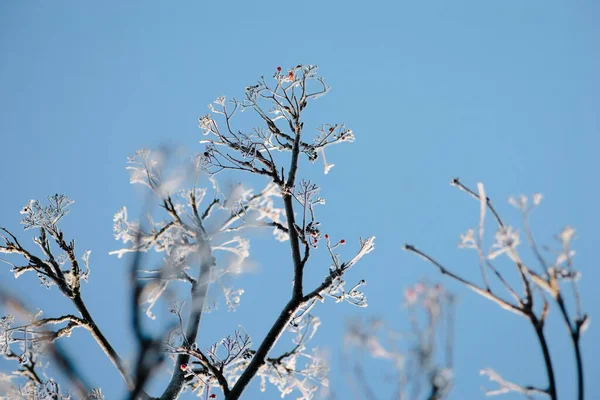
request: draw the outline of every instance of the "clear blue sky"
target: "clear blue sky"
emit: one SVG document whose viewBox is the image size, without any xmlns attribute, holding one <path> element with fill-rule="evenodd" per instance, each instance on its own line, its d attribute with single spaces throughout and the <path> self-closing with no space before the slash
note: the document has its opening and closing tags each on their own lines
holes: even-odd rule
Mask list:
<svg viewBox="0 0 600 400">
<path fill-rule="evenodd" d="M 83 292 L 100 326 L 126 358 L 131 339 L 125 305 L 125 262 L 107 254 L 119 245 L 112 238 L 112 215 L 123 205 L 140 208 L 139 196 L 129 184 L 124 162 L 138 147 L 154 147 L 167 143 L 200 150 L 197 118 L 207 112 L 206 105 L 219 95 L 242 97 L 243 88 L 261 75 L 270 76 L 277 65 L 317 64 L 333 90 L 312 106 L 308 122 L 344 122 L 355 131 L 358 140 L 352 146 L 339 146 L 327 155 L 337 166 L 324 178 L 315 167 L 303 177 L 317 177 L 329 204 L 320 212 L 329 232 L 355 242 L 359 236 L 377 235 L 376 250 L 353 271 L 352 279 L 366 278 L 370 307 L 364 311 L 328 303 L 316 311 L 324 321 L 315 343 L 332 349 L 332 387 L 340 400 L 350 393 L 340 372 L 339 350 L 345 318 L 382 315 L 402 326 L 401 292 L 420 278 L 445 282 L 428 264 L 399 250 L 404 242 L 417 244 L 465 275 L 477 271 L 476 255 L 455 248 L 459 234 L 478 223 L 477 204 L 447 184 L 456 175 L 468 183 L 484 182 L 489 194 L 509 221 L 518 221 L 518 214 L 505 202 L 509 195 L 544 193 L 545 199 L 534 215 L 534 229 L 547 244 L 566 223 L 576 228 L 577 267 L 582 271 L 582 303 L 593 319 L 600 315 L 598 252 L 600 144 L 600 4 L 594 1 L 374 1 L 366 2 L 164 2 L 1 2 L 0 9 L 0 172 L 1 191 L 0 224 L 20 233 L 18 212 L 29 199 L 64 192 L 76 201 L 64 225 L 69 237 L 76 237 L 78 250 L 92 249 L 92 277 Z M 480 386 L 491 386 L 477 371 L 488 366 L 522 383 L 543 385 L 542 360 L 529 324 L 457 286 L 450 285 L 459 295 L 456 350 L 456 381 L 452 399 L 483 398 Z M 260 241 L 253 256 L 260 269 L 239 281 L 246 289 L 242 307 L 234 314 L 210 314 L 202 323 L 206 345 L 241 324 L 258 340 L 277 315 L 289 291 L 289 265 L 274 264 Z M 68 342 L 81 347 L 75 357 L 87 360 L 86 377 L 104 389 L 108 399 L 120 397 L 121 379 L 90 339 L 80 331 Z M 553 314 L 549 336 L 563 399 L 574 398 L 573 359 L 563 327 Z M 2 286 L 10 286 L 33 305 L 43 301 L 49 317 L 70 307 L 54 290 L 44 291 L 31 276 L 14 281 L 6 269 L 0 271 Z M 583 341 L 588 399 L 600 397 L 600 386 L 593 378 L 600 375 L 600 338 L 594 320 Z M 324 275 L 328 265 L 312 265 L 308 272 L 315 280 Z M 281 288 L 266 293 L 261 286 L 279 283 Z M 271 387 L 262 398 L 279 398 Z M 255 387 L 246 398 L 259 398 Z M 281 245 L 274 253 L 288 254 Z"/>
</svg>

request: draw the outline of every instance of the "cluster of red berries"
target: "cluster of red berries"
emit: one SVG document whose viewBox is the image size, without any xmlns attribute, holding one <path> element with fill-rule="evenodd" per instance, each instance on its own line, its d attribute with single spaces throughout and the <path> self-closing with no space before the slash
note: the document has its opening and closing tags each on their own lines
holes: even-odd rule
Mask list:
<svg viewBox="0 0 600 400">
<path fill-rule="evenodd" d="M 311 237 L 309 241 L 312 241 L 312 246 L 313 248 L 317 248 L 318 238 L 319 234 L 318 230 L 313 230 L 315 231 L 310 232 Z"/>
<path fill-rule="evenodd" d="M 343 239 L 342 239 L 337 243 L 342 245 L 345 244 L 345 240 Z M 326 233 L 323 237 L 327 240 L 329 240 L 329 235 L 327 234 Z"/>
<path fill-rule="evenodd" d="M 288 77 L 290 80 L 294 80 L 294 73 L 291 69 L 288 73 Z M 279 65 L 277 68 L 278 73 L 279 73 L 283 70 L 282 69 Z"/>
<path fill-rule="evenodd" d="M 340 135 L 340 139 L 343 140 L 345 140 L 346 137 L 344 132 L 343 131 Z M 333 126 L 329 128 L 329 133 L 333 133 L 333 132 L 335 128 Z M 334 134 L 334 138 L 336 137 Z"/>
</svg>

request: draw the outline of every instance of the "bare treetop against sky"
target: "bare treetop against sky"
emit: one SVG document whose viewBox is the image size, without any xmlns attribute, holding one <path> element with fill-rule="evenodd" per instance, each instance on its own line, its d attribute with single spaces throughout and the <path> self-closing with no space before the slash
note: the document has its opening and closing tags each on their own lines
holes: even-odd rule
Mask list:
<svg viewBox="0 0 600 400">
<path fill-rule="evenodd" d="M 32 247 L 33 230 L 24 232 L 19 211 L 32 200 L 63 192 L 74 201 L 59 227 L 75 241 L 78 260 L 89 249 L 89 283 L 81 282 L 81 292 L 91 315 L 122 360 L 124 370 L 135 367 L 139 344 L 131 323 L 131 254 L 109 255 L 125 246 L 113 237 L 114 214 L 135 221 L 144 213 L 173 216 L 174 209 L 158 209 L 146 190 L 129 185 L 128 159 L 140 148 L 163 150 L 165 164 L 171 173 L 199 152 L 214 170 L 222 167 L 225 155 L 201 142 L 215 135 L 205 115 L 219 109 L 218 96 L 242 100 L 263 75 L 269 83 L 279 73 L 282 79 L 300 63 L 317 65 L 331 91 L 303 110 L 303 129 L 311 141 L 334 130 L 336 144 L 310 164 L 310 147 L 301 156 L 296 189 L 303 179 L 318 185 L 326 204 L 317 206 L 319 246 L 311 249 L 311 262 L 304 271 L 304 296 L 324 280 L 332 263 L 323 234 L 335 245 L 343 238 L 347 243 L 334 249 L 347 261 L 362 247 L 357 238 L 377 236 L 376 248 L 347 273 L 347 291 L 364 278 L 368 284 L 359 288 L 369 301 L 366 309 L 335 303 L 329 298 L 313 308 L 321 326 L 306 348 L 317 346 L 331 368 L 328 386 L 337 399 L 352 398 L 354 374 L 342 349 L 348 319 L 380 316 L 400 332 L 411 329 L 405 306 L 417 288 L 435 288 L 438 282 L 455 295 L 452 398 L 483 398 L 482 388 L 496 387 L 478 371 L 491 367 L 508 380 L 542 387 L 547 384 L 543 355 L 528 319 L 507 312 L 440 275 L 440 271 L 401 248 L 407 242 L 428 253 L 457 275 L 480 280 L 480 258 L 474 252 L 456 249 L 462 233 L 475 227 L 472 244 L 477 242 L 480 205 L 447 184 L 455 175 L 477 192 L 477 182 L 485 182 L 485 192 L 506 224 L 522 228 L 520 211 L 508 203 L 509 196 L 543 194 L 543 199 L 529 219 L 538 244 L 560 249 L 566 224 L 576 230 L 569 243 L 576 252 L 573 260 L 582 277 L 579 282 L 580 302 L 593 321 L 581 339 L 587 399 L 600 397 L 596 376 L 600 375 L 600 339 L 594 319 L 600 312 L 598 250 L 599 195 L 600 95 L 600 5 L 596 2 L 527 1 L 383 2 L 240 2 L 236 4 L 148 1 L 143 4 L 26 3 L 5 1 L 0 4 L 0 175 L 2 186 L 0 226 L 17 235 L 23 247 Z M 285 211 L 258 220 L 272 225 L 250 235 L 249 256 L 241 263 L 228 259 L 241 274 L 224 277 L 224 286 L 234 291 L 208 290 L 217 311 L 202 315 L 198 348 L 203 350 L 230 334 L 243 349 L 246 332 L 255 351 L 296 289 L 289 241 L 276 241 L 271 233 L 286 234 Z M 79 365 L 85 382 L 102 389 L 107 399 L 122 398 L 128 386 L 89 332 L 75 329 L 61 348 Z M 0 271 L 0 291 L 18 296 L 30 309 L 43 308 L 45 318 L 78 311 L 55 287 L 45 291 L 33 273 L 15 279 L 8 265 Z M 577 381 L 573 352 L 558 309 L 552 308 L 545 324 L 560 399 L 576 399 Z M 274 177 L 289 179 L 288 160 L 283 171 L 269 171 L 267 158 L 261 167 L 268 173 L 251 177 L 228 170 L 218 182 L 223 193 L 234 193 L 242 182 L 259 193 Z M 365 377 L 380 398 L 387 398 L 394 388 L 374 361 L 365 360 Z M 280 392 L 270 383 L 261 394 L 259 378 L 251 382 L 245 398 L 280 398 Z M 260 113 L 239 114 L 241 131 L 266 124 Z M 145 390 L 156 395 L 166 388 L 174 364 L 169 360 L 161 367 L 168 378 L 154 382 Z M 166 327 L 142 315 L 145 334 L 161 335 Z M 289 350 L 293 335 L 285 334 L 273 350 L 275 356 Z M 161 302 L 147 312 L 160 318 L 175 318 Z M 536 262 L 520 229 L 524 262 Z M 486 250 L 494 241 L 493 215 L 489 211 Z M 0 373 L 15 370 L 15 362 L 1 359 Z M 190 294 L 183 281 L 174 286 L 176 294 Z M 223 246 L 242 252 L 247 243 L 235 242 Z M 155 268 L 162 256 L 149 253 L 146 259 Z M 513 273 L 509 263 L 496 266 L 503 275 Z M 341 133 L 349 134 L 354 143 L 341 143 Z M 281 198 L 274 196 L 275 208 L 285 208 Z M 566 301 L 574 315 L 576 301 Z M 305 235 L 311 229 L 296 222 Z M 514 392 L 503 399 L 523 398 Z M 213 186 L 203 177 L 208 194 Z M 140 162 L 146 152 L 129 161 Z"/>
</svg>

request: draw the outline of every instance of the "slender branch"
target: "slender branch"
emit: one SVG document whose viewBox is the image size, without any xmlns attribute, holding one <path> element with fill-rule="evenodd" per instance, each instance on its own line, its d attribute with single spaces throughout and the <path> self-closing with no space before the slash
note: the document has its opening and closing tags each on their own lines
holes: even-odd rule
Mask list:
<svg viewBox="0 0 600 400">
<path fill-rule="evenodd" d="M 214 206 L 215 206 L 220 203 L 219 199 L 215 198 L 207 207 L 203 213 L 202 214 L 200 218 L 202 221 L 206 219 L 210 214 Z"/>
<path fill-rule="evenodd" d="M 284 193 L 283 198 L 288 226 L 288 230 L 294 268 L 294 276 L 293 297 L 297 299 L 301 298 L 303 294 L 303 275 L 304 265 L 301 257 L 299 243 L 299 237 L 295 227 L 295 218 L 293 204 L 293 197 L 289 191 L 293 191 L 298 165 L 298 157 L 300 149 L 299 145 L 301 132 L 299 116 L 296 116 L 294 122 L 296 135 L 293 146 L 289 173 L 286 184 L 287 193 Z"/>
<path fill-rule="evenodd" d="M 462 183 L 459 178 L 455 178 L 449 183 L 453 186 L 457 186 L 461 190 L 467 193 L 477 200 L 480 201 L 479 195 L 464 185 Z M 497 222 L 500 227 L 504 227 L 504 224 L 501 219 L 499 215 L 495 209 L 492 205 L 489 197 L 486 197 L 486 202 L 487 206 L 490 210 L 494 216 Z"/>
<path fill-rule="evenodd" d="M 277 229 L 284 233 L 288 233 L 288 228 L 277 222 L 272 221 L 270 222 L 264 222 L 248 223 L 241 225 L 233 227 L 225 228 L 221 228 L 220 232 L 233 232 L 238 231 L 245 228 L 251 228 L 272 227 Z"/>
<path fill-rule="evenodd" d="M 77 293 L 72 300 L 74 305 L 81 315 L 86 324 L 85 326 L 110 360 L 117 369 L 130 389 L 133 389 L 134 383 L 128 372 L 124 362 L 123 361 L 106 338 L 95 322 L 84 303 L 79 293 Z"/>
<path fill-rule="evenodd" d="M 575 352 L 577 369 L 578 385 L 578 400 L 584 400 L 584 383 L 583 364 L 581 352 L 580 347 L 579 337 L 579 333 L 570 335 L 572 339 Z"/>
<path fill-rule="evenodd" d="M 543 323 L 541 323 L 533 313 L 529 314 L 529 318 L 533 326 L 539 341 L 543 353 L 545 366 L 547 374 L 548 380 L 548 387 L 547 392 L 551 398 L 551 400 L 557 400 L 557 395 L 556 386 L 553 367 L 549 350 L 548 344 L 543 331 Z"/>
<path fill-rule="evenodd" d="M 511 392 L 521 393 L 529 398 L 531 394 L 540 394 L 544 395 L 549 396 L 549 393 L 547 389 L 543 389 L 533 386 L 524 386 L 508 381 L 504 379 L 494 371 L 490 369 L 486 369 L 479 372 L 482 375 L 486 375 L 490 380 L 498 383 L 500 387 L 497 389 L 489 390 L 485 391 L 488 396 L 492 396 L 506 393 Z"/>
<path fill-rule="evenodd" d="M 451 272 L 438 262 L 426 254 L 417 249 L 413 245 L 405 244 L 404 249 L 412 252 L 418 255 L 437 267 L 443 275 L 446 275 L 455 280 L 463 284 L 478 294 L 496 303 L 502 308 L 520 315 L 527 316 L 522 309 L 492 293 L 490 290 L 486 290 L 471 282 Z"/>
<path fill-rule="evenodd" d="M 581 324 L 576 323 L 575 327 L 572 326 L 570 318 L 563 299 L 560 293 L 556 297 L 556 301 L 559 306 L 560 311 L 564 321 L 567 326 L 571 340 L 573 344 L 576 360 L 578 388 L 578 400 L 584 400 L 584 383 L 583 364 L 580 347 L 580 336 Z"/>
<path fill-rule="evenodd" d="M 257 373 L 259 368 L 263 365 L 268 354 L 292 319 L 295 312 L 301 304 L 301 300 L 293 297 L 286 305 L 258 348 L 253 358 L 248 365 L 229 393 L 226 397 L 227 400 L 235 400 L 239 398 L 246 387 Z"/>
<path fill-rule="evenodd" d="M 533 207 L 528 209 L 522 208 L 522 217 L 524 228 L 529 245 L 538 261 L 543 271 L 548 274 L 548 279 L 545 280 L 536 274 L 531 272 L 529 273 L 535 278 L 534 282 L 539 284 L 544 281 L 543 287 L 549 286 L 553 294 L 553 296 L 559 307 L 560 312 L 568 330 L 574 349 L 576 362 L 578 389 L 578 400 L 584 400 L 584 381 L 583 366 L 580 347 L 580 329 L 581 325 L 577 324 L 573 327 L 572 323 L 562 296 L 558 288 L 552 286 L 552 277 L 556 272 L 549 269 L 548 264 L 542 255 L 534 239 L 529 223 L 529 215 Z M 577 299 L 578 299 L 576 289 L 573 289 Z"/>
</svg>

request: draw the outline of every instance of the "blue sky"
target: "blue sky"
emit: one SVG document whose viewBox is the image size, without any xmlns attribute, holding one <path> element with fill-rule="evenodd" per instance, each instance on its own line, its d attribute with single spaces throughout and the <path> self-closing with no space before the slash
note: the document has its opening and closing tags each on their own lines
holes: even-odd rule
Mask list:
<svg viewBox="0 0 600 400">
<path fill-rule="evenodd" d="M 376 249 L 352 273 L 354 279 L 366 278 L 370 306 L 365 311 L 338 304 L 325 304 L 317 312 L 324 322 L 315 344 L 332 349 L 332 387 L 339 399 L 350 394 L 340 370 L 339 348 L 346 318 L 381 315 L 403 327 L 402 290 L 420 279 L 445 283 L 459 295 L 456 348 L 456 382 L 452 398 L 482 398 L 481 386 L 490 386 L 477 372 L 487 366 L 522 383 L 543 384 L 542 359 L 528 323 L 444 280 L 431 266 L 400 250 L 404 242 L 414 243 L 464 274 L 477 273 L 477 256 L 456 248 L 458 235 L 478 222 L 478 204 L 447 184 L 456 175 L 468 184 L 483 183 L 505 219 L 518 223 L 518 213 L 505 202 L 509 195 L 544 193 L 544 199 L 532 222 L 540 241 L 549 244 L 566 223 L 576 228 L 577 267 L 582 271 L 581 290 L 583 307 L 594 318 L 600 310 L 596 287 L 600 274 L 596 268 L 600 214 L 597 207 L 600 133 L 600 25 L 600 7 L 596 1 L 502 1 L 238 2 L 105 2 L 101 3 L 1 2 L 0 9 L 0 133 L 1 225 L 21 233 L 18 212 L 28 200 L 64 192 L 76 201 L 63 226 L 69 236 L 76 238 L 78 250 L 92 249 L 92 281 L 83 291 L 101 327 L 126 358 L 131 340 L 126 312 L 125 261 L 107 255 L 119 245 L 112 239 L 112 216 L 123 204 L 140 211 L 143 197 L 129 185 L 124 161 L 138 148 L 167 144 L 201 151 L 197 118 L 207 112 L 206 105 L 220 95 L 242 97 L 243 88 L 262 75 L 270 76 L 279 65 L 285 68 L 300 63 L 317 64 L 333 90 L 310 108 L 306 126 L 344 121 L 357 135 L 355 144 L 335 147 L 327 156 L 336 166 L 325 178 L 318 167 L 305 168 L 302 177 L 317 179 L 328 203 L 320 214 L 329 232 L 356 243 L 359 236 L 377 235 Z M 273 263 L 271 253 L 286 256 L 287 248 L 258 237 L 253 255 L 259 270 L 240 279 L 246 290 L 243 306 L 235 314 L 211 314 L 202 322 L 207 344 L 240 323 L 258 340 L 286 301 L 290 271 Z M 117 398 L 122 388 L 119 376 L 90 339 L 77 332 L 71 342 L 86 350 L 72 352 L 87 361 L 86 376 L 105 391 L 107 398 Z M 573 359 L 564 328 L 553 313 L 549 333 L 562 398 L 574 397 Z M 55 291 L 43 291 L 31 276 L 14 281 L 5 269 L 0 272 L 1 286 L 10 287 L 35 306 L 42 301 L 49 316 L 70 307 Z M 588 397 L 600 396 L 600 388 L 592 378 L 600 374 L 600 343 L 594 322 L 583 339 Z M 319 280 L 328 265 L 312 265 L 307 274 Z M 279 398 L 272 387 L 262 398 Z M 259 398 L 255 387 L 246 397 Z"/>
</svg>

